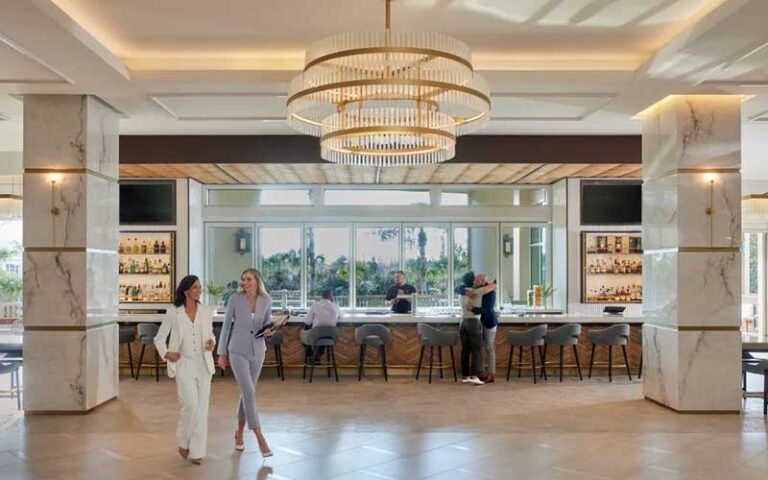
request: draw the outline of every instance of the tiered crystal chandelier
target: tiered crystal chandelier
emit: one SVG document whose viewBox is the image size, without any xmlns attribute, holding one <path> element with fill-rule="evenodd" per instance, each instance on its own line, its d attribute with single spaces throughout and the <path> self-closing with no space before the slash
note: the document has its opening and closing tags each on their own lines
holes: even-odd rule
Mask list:
<svg viewBox="0 0 768 480">
<path fill-rule="evenodd" d="M 398 166 L 431 164 L 445 161 L 455 156 L 456 136 L 473 132 L 485 126 L 489 120 L 490 96 L 487 82 L 473 71 L 470 49 L 467 45 L 446 35 L 430 32 L 392 31 L 390 27 L 390 0 L 386 0 L 386 29 L 378 32 L 352 32 L 329 37 L 314 44 L 306 51 L 304 71 L 291 81 L 287 103 L 287 119 L 290 126 L 303 133 L 321 137 L 321 157 L 335 163 L 366 166 Z"/>
</svg>

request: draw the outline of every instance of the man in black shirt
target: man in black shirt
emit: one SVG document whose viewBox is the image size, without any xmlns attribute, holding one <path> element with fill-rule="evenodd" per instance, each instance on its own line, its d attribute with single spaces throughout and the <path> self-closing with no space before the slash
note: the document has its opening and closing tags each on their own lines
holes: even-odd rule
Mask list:
<svg viewBox="0 0 768 480">
<path fill-rule="evenodd" d="M 389 288 L 385 298 L 391 307 L 393 313 L 406 314 L 411 312 L 411 301 L 397 297 L 400 295 L 411 295 L 417 292 L 416 291 L 415 287 L 406 283 L 406 277 L 404 271 L 397 271 L 395 274 L 395 285 Z"/>
</svg>

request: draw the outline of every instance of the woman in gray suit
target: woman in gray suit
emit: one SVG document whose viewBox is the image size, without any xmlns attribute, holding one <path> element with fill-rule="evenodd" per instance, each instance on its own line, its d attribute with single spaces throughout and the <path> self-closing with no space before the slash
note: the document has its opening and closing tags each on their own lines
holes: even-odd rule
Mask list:
<svg viewBox="0 0 768 480">
<path fill-rule="evenodd" d="M 266 348 L 264 338 L 272 335 L 272 330 L 266 327 L 270 324 L 271 308 L 271 299 L 257 270 L 250 268 L 241 273 L 241 290 L 230 297 L 218 347 L 218 366 L 223 369 L 230 364 L 241 393 L 237 415 L 238 423 L 235 435 L 235 448 L 241 452 L 245 448 L 243 436 L 246 422 L 255 433 L 262 456 L 265 458 L 273 455 L 262 432 L 255 403 L 255 387 L 259 377 L 265 357 Z"/>
</svg>

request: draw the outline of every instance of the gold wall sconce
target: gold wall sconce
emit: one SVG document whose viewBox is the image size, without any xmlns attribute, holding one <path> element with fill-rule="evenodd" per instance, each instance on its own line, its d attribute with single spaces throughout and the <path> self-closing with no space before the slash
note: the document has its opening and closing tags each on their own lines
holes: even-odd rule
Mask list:
<svg viewBox="0 0 768 480">
<path fill-rule="evenodd" d="M 705 212 L 709 219 L 709 236 L 710 246 L 713 246 L 714 238 L 713 239 L 714 233 L 714 218 L 713 218 L 715 210 L 714 207 L 714 184 L 717 179 L 717 173 L 707 173 L 704 175 L 704 179 L 708 184 L 709 191 L 708 194 L 708 204 L 706 208 L 705 207 Z"/>
<path fill-rule="evenodd" d="M 56 206 L 55 195 L 55 190 L 57 183 L 61 184 L 62 176 L 61 174 L 52 173 L 54 174 L 49 174 L 48 178 L 51 184 L 51 209 L 50 211 L 53 216 L 56 216 L 60 214 L 60 209 Z"/>
</svg>

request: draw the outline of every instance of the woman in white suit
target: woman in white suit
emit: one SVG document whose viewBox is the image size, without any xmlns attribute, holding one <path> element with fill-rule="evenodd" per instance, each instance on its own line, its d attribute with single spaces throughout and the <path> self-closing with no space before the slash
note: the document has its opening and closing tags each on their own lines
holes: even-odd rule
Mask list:
<svg viewBox="0 0 768 480">
<path fill-rule="evenodd" d="M 159 355 L 167 360 L 169 378 L 175 376 L 179 401 L 181 405 L 177 430 L 178 452 L 184 459 L 189 458 L 192 463 L 200 464 L 206 452 L 211 378 L 214 373 L 214 364 L 212 354 L 215 344 L 215 337 L 212 330 L 212 310 L 199 302 L 202 291 L 202 287 L 198 277 L 191 275 L 183 278 L 177 287 L 174 308 L 169 311 L 160 328 L 154 342 Z M 170 339 L 167 349 L 165 343 L 170 333 Z"/>
</svg>

